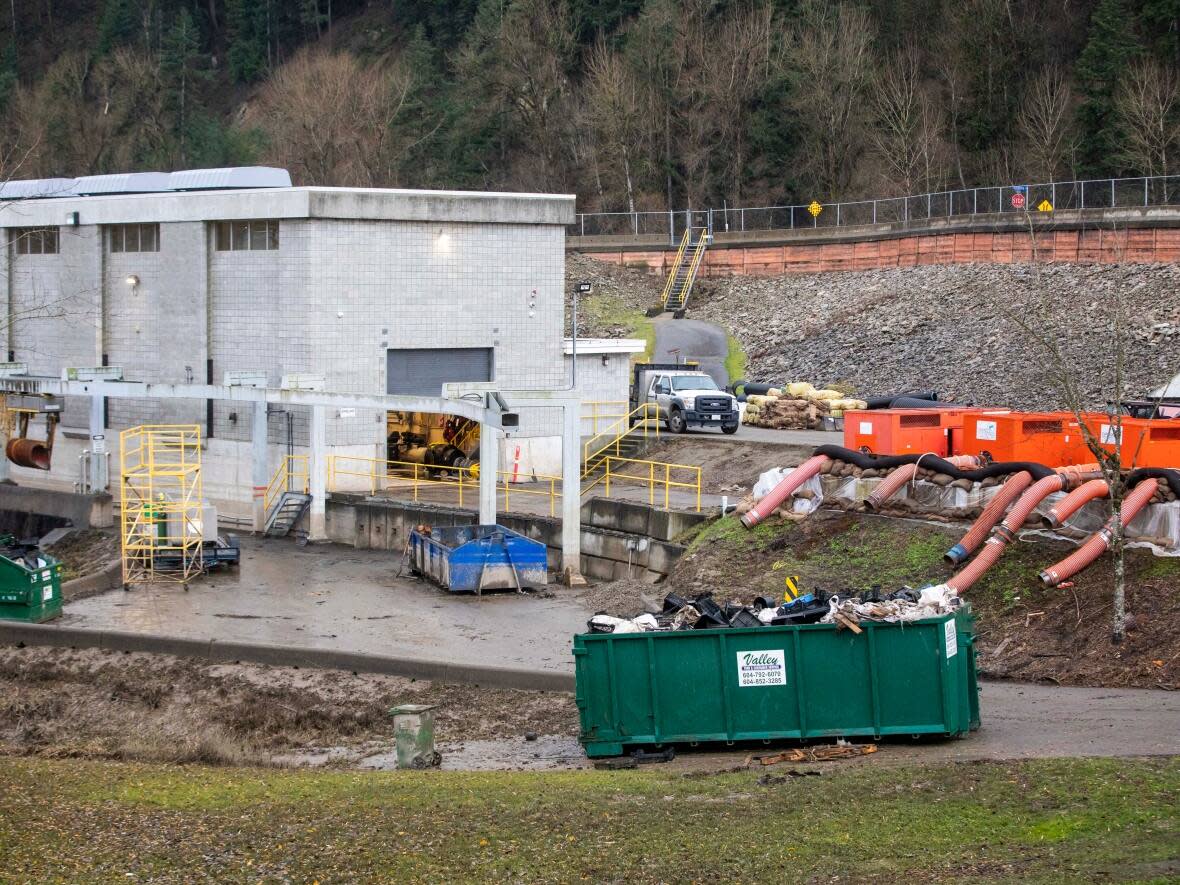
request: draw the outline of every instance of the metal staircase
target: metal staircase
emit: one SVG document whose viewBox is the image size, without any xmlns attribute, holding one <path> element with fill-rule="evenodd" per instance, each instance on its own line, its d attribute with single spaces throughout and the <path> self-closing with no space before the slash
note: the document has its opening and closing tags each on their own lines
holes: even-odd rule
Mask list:
<svg viewBox="0 0 1180 885">
<path fill-rule="evenodd" d="M 685 308 L 711 236 L 707 227 L 688 227 L 685 231 L 661 297 L 661 306 L 664 311 L 670 311 L 681 317 Z"/>
<path fill-rule="evenodd" d="M 309 460 L 307 455 L 286 455 L 280 463 L 267 488 L 264 497 L 264 535 L 272 537 L 282 537 L 288 535 L 308 509 L 312 499 L 309 493 Z"/>
<path fill-rule="evenodd" d="M 286 536 L 302 517 L 311 505 L 311 494 L 288 491 L 284 491 L 266 515 L 264 534 L 271 537 L 281 537 Z"/>
<path fill-rule="evenodd" d="M 644 450 L 652 438 L 659 439 L 658 407 L 650 403 L 644 403 L 607 427 L 604 431 L 593 436 L 583 444 L 583 479 L 590 478 L 603 467 L 607 457 L 630 458 Z"/>
</svg>

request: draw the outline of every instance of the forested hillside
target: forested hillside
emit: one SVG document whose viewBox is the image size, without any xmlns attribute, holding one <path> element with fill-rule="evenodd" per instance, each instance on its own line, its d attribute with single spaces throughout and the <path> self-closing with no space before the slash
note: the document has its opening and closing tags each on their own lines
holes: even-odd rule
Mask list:
<svg viewBox="0 0 1180 885">
<path fill-rule="evenodd" d="M 822 200 L 1049 178 L 1171 172 L 1180 155 L 1180 0 L 482 0 L 371 2 L 352 0 L 12 0 L 0 30 L 0 105 L 4 177 L 33 177 L 260 162 L 288 166 L 300 183 L 535 190 L 576 192 L 583 211 Z"/>
</svg>

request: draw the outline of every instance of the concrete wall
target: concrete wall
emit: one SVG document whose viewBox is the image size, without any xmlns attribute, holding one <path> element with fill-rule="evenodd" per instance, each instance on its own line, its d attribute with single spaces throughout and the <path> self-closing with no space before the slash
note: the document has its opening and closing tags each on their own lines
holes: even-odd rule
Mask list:
<svg viewBox="0 0 1180 885">
<path fill-rule="evenodd" d="M 212 360 L 212 379 L 219 384 L 227 370 L 263 370 L 274 387 L 287 373 L 323 373 L 329 391 L 385 393 L 386 351 L 392 348 L 493 347 L 496 382 L 507 388 L 548 389 L 565 384 L 562 355 L 564 227 L 574 217 L 572 196 L 293 188 L 268 191 L 136 195 L 27 201 L 5 205 L 0 224 L 19 226 L 59 225 L 59 254 L 17 256 L 10 245 L 2 251 L 1 297 L 10 316 L 8 348 L 36 374 L 57 375 L 63 366 L 121 365 L 128 380 L 204 383 Z M 206 402 L 110 401 L 108 441 L 113 445 L 119 429 L 139 423 L 200 423 L 207 438 L 244 443 L 250 439 L 252 414 L 238 406 L 215 403 L 212 427 L 206 427 Z M 512 435 L 531 472 L 560 473 L 560 411 L 527 408 Z M 325 439 L 331 451 L 384 457 L 385 414 L 363 412 L 350 416 L 328 413 Z M 279 250 L 216 251 L 214 233 L 217 219 L 279 219 Z M 214 445 L 207 452 L 205 468 L 209 496 L 235 502 L 237 481 L 249 491 L 249 472 L 239 447 Z M 159 222 L 159 252 L 112 253 L 104 241 L 108 224 Z M 308 412 L 270 412 L 267 429 L 276 462 L 289 438 L 297 448 L 308 445 Z M 14 478 L 68 487 L 77 477 L 77 455 L 85 444 L 63 441 L 50 476 L 14 470 Z M 63 427 L 86 429 L 88 402 L 67 402 Z M 61 226 L 68 213 L 77 211 L 81 226 Z M 512 456 L 502 449 L 502 467 Z"/>
<path fill-rule="evenodd" d="M 629 393 L 631 353 L 598 353 L 586 354 L 578 353 L 577 384 L 579 397 L 583 404 L 581 430 L 583 436 L 594 434 L 594 423 L 591 419 L 592 408 L 591 403 L 598 402 L 597 410 L 600 416 L 616 413 L 625 414 L 628 409 L 627 401 Z M 599 432 L 604 431 L 616 418 L 600 417 L 597 423 Z M 573 358 L 567 354 L 567 365 Z"/>
<path fill-rule="evenodd" d="M 660 531 L 691 524 L 692 519 L 704 519 L 698 515 L 666 514 L 662 517 L 642 505 L 595 499 L 595 519 L 587 519 L 591 502 L 583 505 L 582 548 L 581 568 L 584 575 L 602 580 L 630 578 L 656 583 L 667 575 L 685 548 L 659 537 L 635 530 L 641 525 Z M 333 495 L 327 503 L 327 532 L 330 540 L 356 547 L 403 552 L 410 531 L 417 525 L 449 526 L 474 524 L 476 517 L 472 511 L 429 504 L 417 504 L 407 501 L 367 500 L 356 496 Z M 499 518 L 500 524 L 547 545 L 551 570 L 560 570 L 561 521 L 544 517 L 505 514 Z M 618 516 L 607 515 L 616 505 L 622 505 Z M 620 530 L 615 524 L 629 524 L 633 530 Z M 645 518 L 638 514 L 639 510 L 650 511 Z"/>
</svg>

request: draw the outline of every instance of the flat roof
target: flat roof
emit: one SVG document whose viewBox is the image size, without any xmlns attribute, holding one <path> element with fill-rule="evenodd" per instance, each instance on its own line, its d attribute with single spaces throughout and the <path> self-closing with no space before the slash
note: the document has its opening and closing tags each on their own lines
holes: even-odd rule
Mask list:
<svg viewBox="0 0 1180 885">
<path fill-rule="evenodd" d="M 577 343 L 579 356 L 615 353 L 641 353 L 647 348 L 647 342 L 641 339 L 619 338 L 583 338 L 579 337 Z M 573 349 L 572 339 L 567 337 L 563 341 L 563 352 L 567 355 L 572 355 Z"/>
<path fill-rule="evenodd" d="M 11 227 L 68 225 L 74 212 L 78 214 L 77 225 L 258 219 L 319 219 L 559 225 L 573 224 L 575 216 L 575 195 L 362 188 L 294 187 L 81 196 L 18 200 L 0 204 L 0 226 Z"/>
</svg>

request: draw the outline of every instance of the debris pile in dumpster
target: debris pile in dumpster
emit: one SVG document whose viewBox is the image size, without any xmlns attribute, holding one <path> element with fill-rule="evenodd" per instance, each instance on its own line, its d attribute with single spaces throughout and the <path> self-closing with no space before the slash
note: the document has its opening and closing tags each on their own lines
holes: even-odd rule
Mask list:
<svg viewBox="0 0 1180 885">
<path fill-rule="evenodd" d="M 761 595 L 751 606 L 735 601 L 720 606 L 709 591 L 688 599 L 671 592 L 665 597 L 663 608 L 659 613 L 645 612 L 632 617 L 620 617 L 601 612 L 596 614 L 587 622 L 588 632 L 618 634 L 720 628 L 737 628 L 825 623 L 853 629 L 862 621 L 904 623 L 951 613 L 961 605 L 961 598 L 945 585 L 936 585 L 919 590 L 907 587 L 891 592 L 884 592 L 878 587 L 859 592 L 830 593 L 818 590 L 777 605 L 773 599 Z"/>
</svg>

